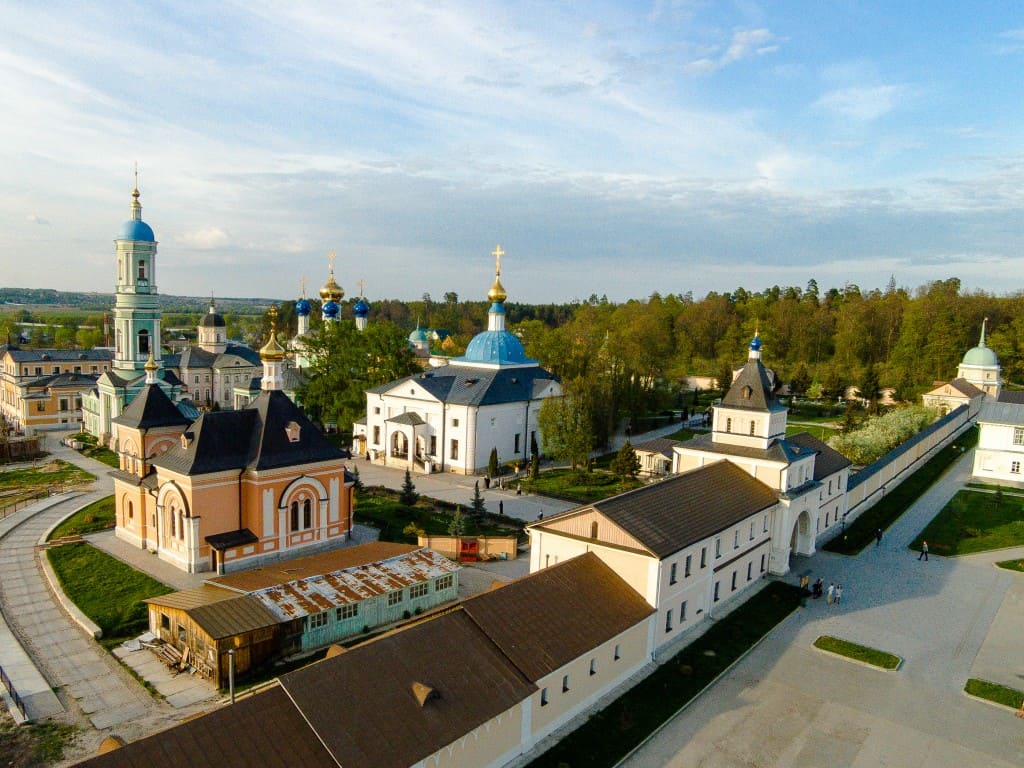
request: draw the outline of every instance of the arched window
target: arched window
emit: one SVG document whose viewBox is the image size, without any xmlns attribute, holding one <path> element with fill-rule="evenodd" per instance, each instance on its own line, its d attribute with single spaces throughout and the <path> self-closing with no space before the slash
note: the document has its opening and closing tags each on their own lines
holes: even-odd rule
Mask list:
<svg viewBox="0 0 1024 768">
<path fill-rule="evenodd" d="M 129 520 L 134 518 L 133 503 L 134 502 L 128 501 L 127 506 L 128 516 Z"/>
<path fill-rule="evenodd" d="M 179 535 L 179 540 L 183 541 L 185 532 L 184 520 L 184 516 L 183 511 L 179 511 L 178 527 Z"/>
<path fill-rule="evenodd" d="M 170 516 L 170 534 L 172 538 L 176 537 L 177 533 L 176 524 L 177 515 L 176 511 L 172 509 Z"/>
<path fill-rule="evenodd" d="M 598 539 L 598 522 L 594 520 L 591 524 L 590 537 L 592 539 Z"/>
<path fill-rule="evenodd" d="M 311 510 L 311 499 L 306 499 L 303 503 L 303 529 L 308 529 L 312 527 Z"/>
<path fill-rule="evenodd" d="M 149 332 L 147 329 L 143 329 L 138 332 L 138 351 L 139 355 L 148 355 L 150 352 L 150 339 Z"/>
<path fill-rule="evenodd" d="M 299 530 L 299 505 L 297 501 L 293 501 L 290 506 L 291 520 L 291 531 L 295 531 Z"/>
<path fill-rule="evenodd" d="M 145 266 L 145 260 L 138 260 L 138 279 L 142 280 L 146 279 Z"/>
</svg>

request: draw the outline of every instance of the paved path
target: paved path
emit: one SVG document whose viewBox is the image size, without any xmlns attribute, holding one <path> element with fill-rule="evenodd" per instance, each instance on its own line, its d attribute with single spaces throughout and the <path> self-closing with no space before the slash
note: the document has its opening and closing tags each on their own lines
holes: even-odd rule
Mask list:
<svg viewBox="0 0 1024 768">
<path fill-rule="evenodd" d="M 97 480 L 88 491 L 44 500 L 7 518 L 0 527 L 0 603 L 5 621 L 0 623 L 0 662 L 7 668 L 7 659 L 16 660 L 11 675 L 13 684 L 26 699 L 29 719 L 39 719 L 67 710 L 74 721 L 83 714 L 96 729 L 118 728 L 118 733 L 131 739 L 152 731 L 186 714 L 152 697 L 145 688 L 70 617 L 51 590 L 44 575 L 37 545 L 51 527 L 74 511 L 112 493 L 113 486 L 108 474 L 110 467 L 80 455 L 50 439 L 51 455 L 71 462 L 97 475 Z M 192 694 L 177 705 L 191 705 L 197 698 Z"/>
<path fill-rule="evenodd" d="M 888 530 L 880 547 L 871 547 L 853 559 L 824 552 L 796 562 L 794 570 L 844 584 L 843 604 L 829 606 L 819 599 L 790 617 L 744 660 L 624 764 L 634 768 L 663 765 L 708 768 L 731 766 L 809 766 L 850 767 L 905 766 L 998 768 L 1024 765 L 1024 723 L 1008 712 L 967 698 L 961 692 L 967 677 L 983 676 L 1020 689 L 1024 668 L 1020 603 L 1023 577 L 991 567 L 992 560 L 1013 558 L 1013 552 L 919 562 L 907 546 L 967 478 L 974 458 L 971 451 Z M 892 673 L 876 671 L 813 650 L 812 642 L 826 633 L 898 654 L 905 659 L 902 670 Z"/>
</svg>

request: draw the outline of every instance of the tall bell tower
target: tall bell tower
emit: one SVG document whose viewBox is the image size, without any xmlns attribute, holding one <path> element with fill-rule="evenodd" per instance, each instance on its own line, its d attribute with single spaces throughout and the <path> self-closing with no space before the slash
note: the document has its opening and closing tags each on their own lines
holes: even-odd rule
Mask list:
<svg viewBox="0 0 1024 768">
<path fill-rule="evenodd" d="M 142 207 L 139 201 L 138 173 L 136 168 L 135 184 L 132 194 L 131 217 L 123 226 L 115 242 L 118 268 L 114 315 L 115 337 L 114 371 L 124 379 L 133 379 L 142 374 L 151 354 L 158 367 L 161 361 L 161 317 L 155 275 L 157 245 L 152 228 L 141 219 Z"/>
</svg>

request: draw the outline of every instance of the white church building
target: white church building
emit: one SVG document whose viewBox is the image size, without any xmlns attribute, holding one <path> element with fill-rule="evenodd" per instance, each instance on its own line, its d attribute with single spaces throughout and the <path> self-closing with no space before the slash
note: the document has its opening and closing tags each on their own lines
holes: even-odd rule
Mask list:
<svg viewBox="0 0 1024 768">
<path fill-rule="evenodd" d="M 530 460 L 532 447 L 543 444 L 536 419 L 544 399 L 562 394 L 557 377 L 526 356 L 521 341 L 505 327 L 505 291 L 500 281 L 500 258 L 503 253 L 500 246 L 493 252 L 496 258 L 496 279 L 487 295 L 490 302 L 487 330 L 475 335 L 462 357 L 449 359 L 448 364 L 368 390 L 366 416 L 353 425 L 353 454 L 366 455 L 376 463 L 422 473 L 438 471 L 471 474 L 486 470 L 492 449 L 496 450 L 500 462 L 518 462 L 524 465 Z"/>
</svg>

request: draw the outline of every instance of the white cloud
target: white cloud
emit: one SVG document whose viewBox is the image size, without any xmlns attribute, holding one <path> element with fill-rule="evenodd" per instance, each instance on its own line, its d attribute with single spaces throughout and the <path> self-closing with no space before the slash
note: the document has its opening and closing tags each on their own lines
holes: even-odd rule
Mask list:
<svg viewBox="0 0 1024 768">
<path fill-rule="evenodd" d="M 739 61 L 756 56 L 761 56 L 777 52 L 781 48 L 778 44 L 779 38 L 766 28 L 745 30 L 738 30 L 733 33 L 730 43 L 719 57 L 704 56 L 689 62 L 683 67 L 684 71 L 690 74 L 709 74 Z"/>
<path fill-rule="evenodd" d="M 35 225 L 48 227 L 51 226 L 51 222 L 47 219 L 40 216 L 36 214 L 30 214 L 26 216 L 26 221 Z"/>
<path fill-rule="evenodd" d="M 815 102 L 815 106 L 839 116 L 864 122 L 876 120 L 894 110 L 907 95 L 909 90 L 905 87 L 897 85 L 882 85 L 878 86 L 856 86 L 837 89 L 824 94 Z"/>
<path fill-rule="evenodd" d="M 231 244 L 231 236 L 227 231 L 215 226 L 211 226 L 183 232 L 173 238 L 176 242 L 189 247 L 201 250 L 207 250 L 223 248 Z"/>
</svg>

